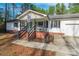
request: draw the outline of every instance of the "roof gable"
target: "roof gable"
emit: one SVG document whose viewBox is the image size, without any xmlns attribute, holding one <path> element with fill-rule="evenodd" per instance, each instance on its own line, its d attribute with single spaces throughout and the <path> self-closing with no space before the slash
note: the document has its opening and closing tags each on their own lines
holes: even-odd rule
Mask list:
<svg viewBox="0 0 79 59">
<path fill-rule="evenodd" d="M 27 15 L 29 15 L 34 18 L 35 17 L 36 19 L 36 17 L 40 18 L 38 17 L 42 18 L 40 17 L 46 17 L 47 15 L 40 13 L 32 10 L 28 10 L 26 11 L 16 18 L 19 19 L 26 17 L 27 19 Z M 33 17 L 33 15 L 34 15 L 34 16 Z"/>
</svg>

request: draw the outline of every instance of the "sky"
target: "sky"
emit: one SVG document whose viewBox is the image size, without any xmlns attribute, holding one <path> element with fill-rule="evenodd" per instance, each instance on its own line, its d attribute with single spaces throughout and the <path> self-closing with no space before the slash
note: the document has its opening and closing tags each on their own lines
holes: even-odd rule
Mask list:
<svg viewBox="0 0 79 59">
<path fill-rule="evenodd" d="M 55 3 L 32 3 L 41 8 L 48 9 L 50 5 L 51 6 L 55 6 L 57 4 Z M 3 8 L 4 4 L 0 3 L 0 8 Z M 65 3 L 65 6 L 68 7 L 68 3 Z M 17 4 L 18 6 L 20 5 L 18 4 Z"/>
<path fill-rule="evenodd" d="M 42 8 L 47 9 L 50 7 L 48 6 L 55 6 L 57 4 L 55 3 L 36 3 L 35 5 Z M 68 3 L 65 3 L 66 8 L 68 8 Z"/>
<path fill-rule="evenodd" d="M 45 9 L 45 10 L 49 8 L 49 6 L 55 6 L 57 4 L 55 3 L 32 3 L 38 7 Z M 15 13 L 18 14 L 20 14 L 20 10 L 18 9 L 16 9 Z M 2 3 L 0 3 L 0 9 L 4 7 L 4 4 Z M 66 8 L 68 8 L 68 3 L 65 3 Z M 20 6 L 20 3 L 17 3 L 17 6 Z"/>
<path fill-rule="evenodd" d="M 55 6 L 55 3 L 49 3 L 51 4 L 47 3 L 35 3 L 36 6 L 46 9 L 50 8 L 48 7 L 52 5 L 53 6 Z"/>
</svg>

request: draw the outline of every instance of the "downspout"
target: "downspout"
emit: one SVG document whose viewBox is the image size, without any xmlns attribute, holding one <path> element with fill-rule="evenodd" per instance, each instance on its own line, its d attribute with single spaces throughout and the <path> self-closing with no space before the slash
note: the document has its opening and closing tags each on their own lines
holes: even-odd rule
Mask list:
<svg viewBox="0 0 79 59">
<path fill-rule="evenodd" d="M 49 33 L 51 28 L 51 20 L 49 16 L 50 15 L 47 15 L 48 19 L 48 31 Z M 50 33 L 48 35 L 49 35 L 49 40 L 51 40 L 51 36 Z M 52 37 L 53 43 L 54 41 L 54 34 Z"/>
</svg>

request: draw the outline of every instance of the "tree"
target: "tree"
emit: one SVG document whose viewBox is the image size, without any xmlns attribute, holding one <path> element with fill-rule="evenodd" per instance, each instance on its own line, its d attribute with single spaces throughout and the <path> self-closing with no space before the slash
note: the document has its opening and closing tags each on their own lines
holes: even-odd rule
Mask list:
<svg viewBox="0 0 79 59">
<path fill-rule="evenodd" d="M 6 9 L 7 16 L 7 20 L 9 20 L 13 17 L 12 16 L 11 4 L 7 4 L 7 11 Z"/>
<path fill-rule="evenodd" d="M 79 3 L 72 3 L 70 6 L 69 11 L 72 13 L 79 13 Z"/>
<path fill-rule="evenodd" d="M 17 4 L 13 3 L 12 4 L 13 12 L 12 10 L 13 14 L 13 20 L 15 17 L 15 11 L 16 5 Z"/>
<path fill-rule="evenodd" d="M 56 14 L 65 14 L 67 11 L 65 6 L 64 3 L 57 3 L 55 8 L 57 8 L 55 10 Z"/>
<path fill-rule="evenodd" d="M 7 15 L 7 6 L 8 6 L 6 2 L 5 5 L 5 24 L 4 22 L 5 26 L 5 33 L 6 31 L 6 27 Z"/>
<path fill-rule="evenodd" d="M 61 8 L 59 3 L 57 3 L 55 8 L 56 8 L 55 12 L 57 13 L 55 14 L 61 14 L 61 10 L 60 12 Z"/>
<path fill-rule="evenodd" d="M 21 5 L 21 13 L 22 13 L 26 10 L 30 9 L 38 12 L 46 14 L 45 13 L 47 12 L 42 8 L 38 7 L 35 5 L 31 3 L 25 3 Z"/>
<path fill-rule="evenodd" d="M 49 6 L 48 13 L 50 14 L 54 14 L 55 10 L 55 7 L 53 6 Z"/>
<path fill-rule="evenodd" d="M 62 15 L 63 14 L 64 14 L 66 10 L 66 8 L 63 2 L 61 5 L 61 11 L 60 9 Z"/>
<path fill-rule="evenodd" d="M 4 13 L 3 8 L 0 8 L 0 23 L 3 23 L 3 17 L 4 19 L 3 14 L 4 14 L 3 11 Z"/>
<path fill-rule="evenodd" d="M 24 3 L 22 4 L 21 5 L 21 13 L 22 13 L 27 10 L 30 9 L 34 8 L 33 4 L 29 3 Z"/>
</svg>

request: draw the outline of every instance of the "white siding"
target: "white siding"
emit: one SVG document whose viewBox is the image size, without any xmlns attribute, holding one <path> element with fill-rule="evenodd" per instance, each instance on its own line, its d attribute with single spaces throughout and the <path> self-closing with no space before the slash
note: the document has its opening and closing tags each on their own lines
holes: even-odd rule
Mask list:
<svg viewBox="0 0 79 59">
<path fill-rule="evenodd" d="M 30 13 L 26 15 L 21 18 L 21 20 L 25 20 L 28 19 L 28 15 L 31 15 L 29 16 L 33 19 L 39 19 L 44 17 L 33 13 Z"/>
<path fill-rule="evenodd" d="M 61 33 L 62 32 L 60 28 L 52 28 L 48 30 L 50 31 L 48 32 L 58 32 L 56 33 L 60 32 Z"/>
<path fill-rule="evenodd" d="M 49 32 L 53 32 L 57 33 L 55 32 L 59 33 L 63 33 L 67 36 L 79 36 L 79 20 L 74 20 L 76 19 L 72 20 L 69 19 L 65 20 L 64 19 L 60 21 L 60 28 L 49 28 Z M 75 24 L 77 25 L 72 25 Z M 49 24 L 50 24 L 50 23 L 49 22 Z"/>
<path fill-rule="evenodd" d="M 65 35 L 70 36 L 79 36 L 79 20 L 69 20 L 65 21 L 61 21 L 61 31 L 65 33 Z M 78 25 L 73 25 L 73 24 L 77 24 Z"/>
<path fill-rule="evenodd" d="M 55 32 L 59 33 L 63 32 L 61 30 L 61 21 L 60 24 L 60 28 L 53 28 L 55 27 L 51 28 L 51 21 L 49 21 L 49 27 L 48 31 L 50 32 L 54 32 L 57 33 Z"/>
<path fill-rule="evenodd" d="M 7 22 L 6 26 L 6 30 L 18 30 L 19 32 L 20 28 L 20 22 L 18 22 L 18 27 L 14 27 L 14 22 Z"/>
</svg>

